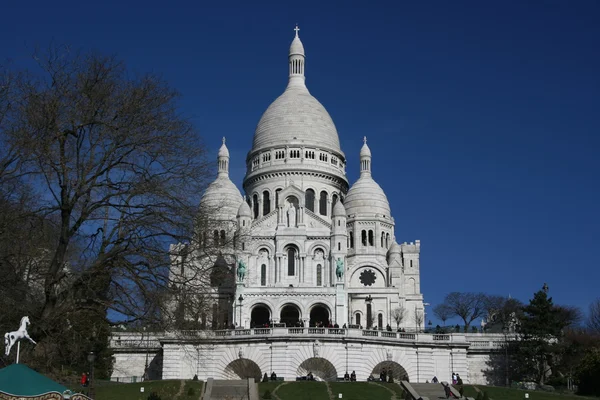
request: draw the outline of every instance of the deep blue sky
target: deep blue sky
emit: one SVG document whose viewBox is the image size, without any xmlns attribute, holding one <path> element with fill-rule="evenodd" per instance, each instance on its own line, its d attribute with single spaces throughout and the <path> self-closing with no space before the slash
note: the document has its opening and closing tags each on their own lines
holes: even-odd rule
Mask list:
<svg viewBox="0 0 600 400">
<path fill-rule="evenodd" d="M 599 293 L 600 265 L 597 258 L 600 236 L 600 23 L 600 2 L 589 0 L 567 1 L 416 1 L 406 2 L 342 1 L 338 2 L 282 1 L 196 2 L 162 1 L 51 2 L 35 0 L 4 3 L 0 39 L 1 56 L 19 64 L 27 62 L 36 46 L 46 46 L 51 42 L 116 54 L 134 71 L 159 73 L 182 93 L 182 112 L 192 118 L 215 156 L 222 136 L 227 136 L 231 155 L 232 177 L 240 188 L 245 170 L 245 156 L 251 145 L 253 131 L 263 111 L 284 90 L 287 80 L 287 52 L 297 22 L 306 51 L 307 86 L 328 110 L 336 124 L 348 163 L 349 180 L 354 183 L 358 175 L 358 152 L 365 134 L 372 150 L 374 177 L 386 192 L 392 208 L 398 242 L 422 240 L 421 279 L 425 300 L 435 306 L 450 291 L 479 291 L 516 297 L 526 302 L 546 281 L 556 302 L 586 308 Z"/>
</svg>

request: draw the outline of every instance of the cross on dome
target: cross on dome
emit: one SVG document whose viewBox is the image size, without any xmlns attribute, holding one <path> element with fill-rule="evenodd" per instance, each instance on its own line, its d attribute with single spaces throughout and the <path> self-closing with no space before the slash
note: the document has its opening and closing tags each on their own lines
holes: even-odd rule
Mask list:
<svg viewBox="0 0 600 400">
<path fill-rule="evenodd" d="M 366 144 L 367 142 L 367 138 L 365 135 L 363 138 L 363 143 Z"/>
<path fill-rule="evenodd" d="M 299 34 L 298 33 L 300 29 L 299 28 L 297 23 L 296 26 L 294 29 L 295 33 L 296 33 L 296 37 L 299 37 Z"/>
<path fill-rule="evenodd" d="M 226 142 L 226 138 L 224 136 L 222 139 L 222 143 L 224 146 Z"/>
</svg>

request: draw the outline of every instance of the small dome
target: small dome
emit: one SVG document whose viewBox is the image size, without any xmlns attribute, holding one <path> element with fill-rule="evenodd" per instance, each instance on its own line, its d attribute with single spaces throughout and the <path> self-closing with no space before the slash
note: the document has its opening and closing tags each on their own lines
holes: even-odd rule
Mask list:
<svg viewBox="0 0 600 400">
<path fill-rule="evenodd" d="M 235 220 L 239 208 L 243 200 L 239 190 L 228 177 L 227 175 L 219 175 L 216 180 L 209 185 L 202 197 L 200 201 L 200 212 L 206 213 L 206 218 L 218 220 Z"/>
<path fill-rule="evenodd" d="M 360 152 L 359 156 L 362 157 L 371 157 L 371 152 L 366 142 L 366 137 L 365 140 Z"/>
<path fill-rule="evenodd" d="M 394 241 L 390 247 L 388 251 L 388 254 L 400 254 L 402 253 L 402 249 L 400 245 L 395 241 Z"/>
<path fill-rule="evenodd" d="M 250 207 L 246 201 L 242 201 L 242 202 L 239 207 L 237 215 L 239 217 L 252 217 L 252 215 Z"/>
<path fill-rule="evenodd" d="M 346 217 L 346 210 L 344 206 L 341 201 L 338 200 L 334 206 L 332 216 L 335 217 Z"/>
<path fill-rule="evenodd" d="M 366 215 L 373 216 L 376 214 L 383 215 L 387 218 L 391 218 L 391 212 L 388 200 L 382 188 L 371 178 L 370 174 L 363 174 L 354 184 L 347 193 L 345 200 L 345 206 L 347 215 Z"/>
<path fill-rule="evenodd" d="M 296 36 L 293 40 L 290 47 L 289 54 L 290 55 L 305 55 L 303 44 L 298 36 Z"/>
<path fill-rule="evenodd" d="M 230 157 L 228 149 L 225 143 L 225 138 L 223 138 L 223 142 L 221 147 L 220 148 L 218 153 L 218 157 Z"/>
</svg>

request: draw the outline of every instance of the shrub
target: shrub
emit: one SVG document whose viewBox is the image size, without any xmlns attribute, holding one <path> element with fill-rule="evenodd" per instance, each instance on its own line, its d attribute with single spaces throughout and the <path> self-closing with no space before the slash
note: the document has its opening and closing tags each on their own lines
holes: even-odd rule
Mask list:
<svg viewBox="0 0 600 400">
<path fill-rule="evenodd" d="M 155 392 L 151 392 L 149 396 L 148 395 L 147 400 L 162 400 L 160 396 L 156 393 Z"/>
<path fill-rule="evenodd" d="M 199 375 L 195 374 L 192 380 L 194 381 L 198 381 L 198 376 Z"/>
<path fill-rule="evenodd" d="M 189 396 L 193 396 L 195 395 L 195 391 L 193 387 L 190 387 L 187 392 L 188 397 Z"/>
<path fill-rule="evenodd" d="M 272 396 L 270 391 L 268 390 L 266 390 L 262 397 L 262 399 L 272 399 Z"/>
</svg>

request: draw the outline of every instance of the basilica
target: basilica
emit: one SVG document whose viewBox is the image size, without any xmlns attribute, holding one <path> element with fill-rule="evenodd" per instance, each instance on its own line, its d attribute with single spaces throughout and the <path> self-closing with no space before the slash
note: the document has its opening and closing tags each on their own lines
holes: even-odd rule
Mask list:
<svg viewBox="0 0 600 400">
<path fill-rule="evenodd" d="M 269 326 L 343 326 L 382 329 L 390 326 L 408 331 L 423 328 L 424 320 L 423 297 L 420 290 L 420 241 L 398 244 L 395 232 L 395 223 L 386 194 L 373 178 L 378 167 L 365 138 L 347 139 L 364 141 L 360 154 L 360 165 L 348 166 L 335 125 L 326 109 L 307 89 L 305 51 L 297 29 L 289 49 L 288 62 L 289 81 L 283 93 L 272 102 L 258 122 L 246 160 L 246 174 L 243 181 L 244 197 L 229 177 L 230 155 L 224 138 L 218 154 L 218 174 L 201 198 L 198 227 L 199 246 L 174 246 L 171 280 L 203 293 L 205 309 L 200 312 L 183 311 L 186 319 L 196 318 L 203 328 L 249 328 Z M 346 168 L 359 168 L 361 177 L 351 185 L 346 176 Z M 208 284 L 194 284 L 194 279 Z"/>
<path fill-rule="evenodd" d="M 348 166 L 334 122 L 322 104 L 310 94 L 305 81 L 305 51 L 297 30 L 288 54 L 288 85 L 260 117 L 247 158 L 242 194 L 229 177 L 230 157 L 225 138 L 217 156 L 217 176 L 202 196 L 195 222 L 195 241 L 171 246 L 169 278 L 173 295 L 165 316 L 173 316 L 178 325 L 165 331 L 113 332 L 110 345 L 115 357 L 111 379 L 124 382 L 142 379 L 261 379 L 265 373 L 276 373 L 278 379 L 293 380 L 309 374 L 318 380 L 335 381 L 349 371 L 355 371 L 359 381 L 386 371 L 395 377 L 412 382 L 425 382 L 434 376 L 447 381 L 457 372 L 469 383 L 488 383 L 487 366 L 491 355 L 497 353 L 507 338 L 499 334 L 461 333 L 444 334 L 424 333 L 424 304 L 420 288 L 420 241 L 397 243 L 395 223 L 386 194 L 375 180 L 378 163 L 364 136 L 346 140 L 363 140 L 359 165 Z M 358 180 L 351 185 L 346 175 L 347 167 L 361 171 Z"/>
</svg>

